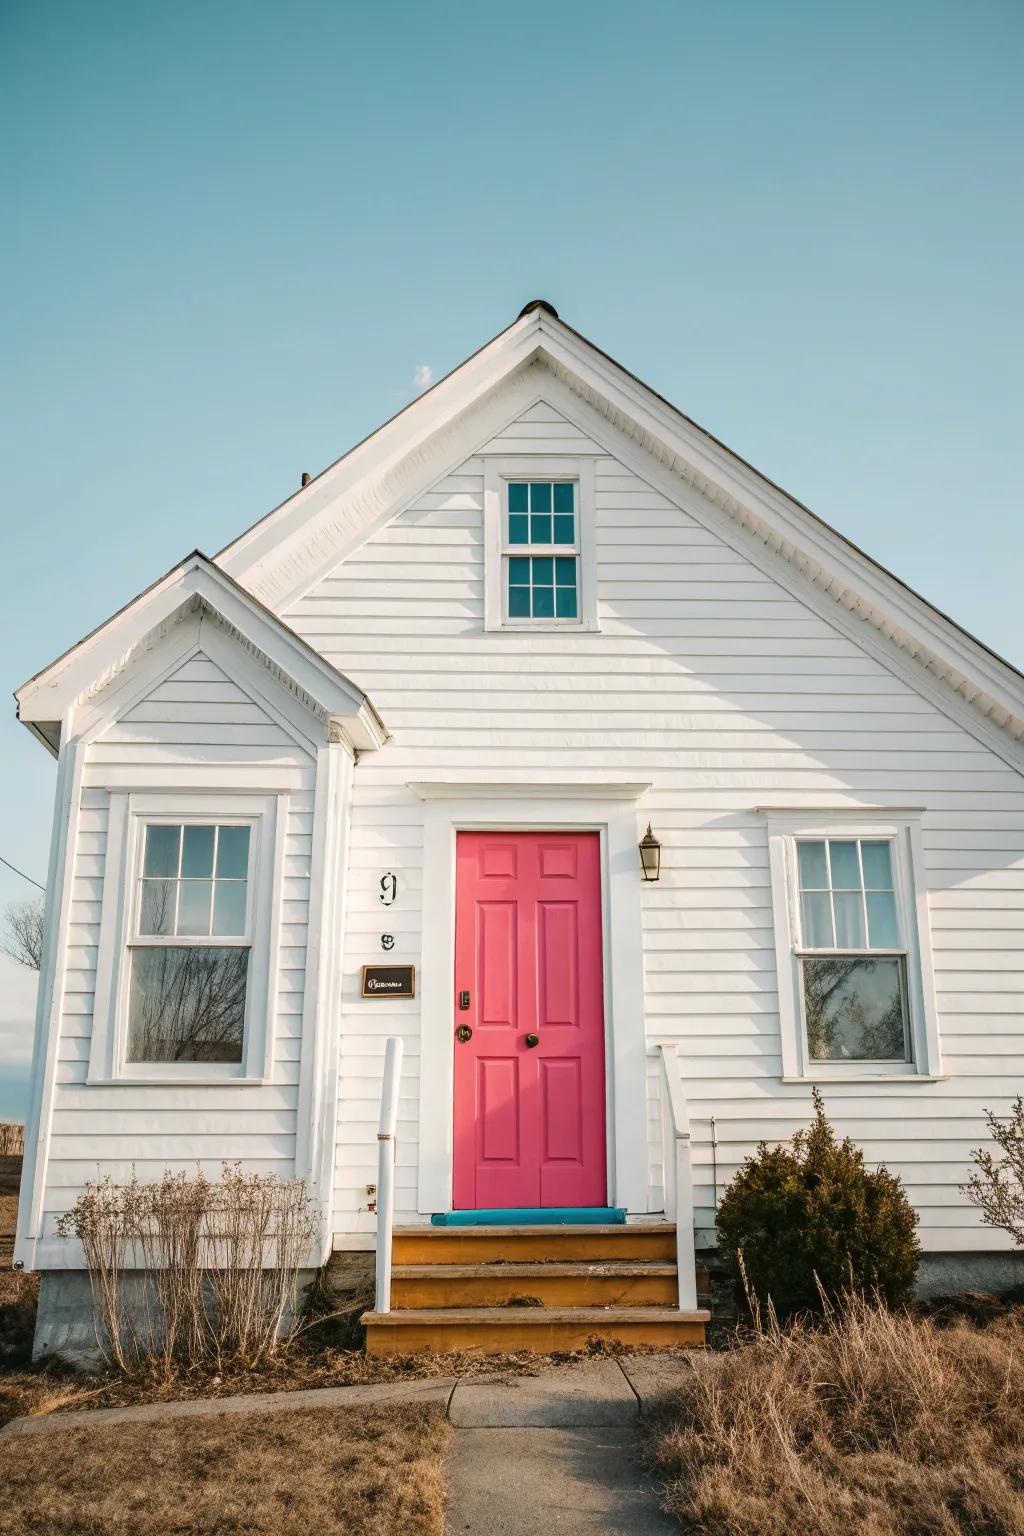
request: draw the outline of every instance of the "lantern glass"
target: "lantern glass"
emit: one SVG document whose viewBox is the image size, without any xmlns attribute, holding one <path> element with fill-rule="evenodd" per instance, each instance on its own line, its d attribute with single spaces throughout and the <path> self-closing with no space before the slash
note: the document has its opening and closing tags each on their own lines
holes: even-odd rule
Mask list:
<svg viewBox="0 0 1024 1536">
<path fill-rule="evenodd" d="M 639 846 L 642 875 L 645 881 L 653 882 L 659 880 L 660 876 L 661 850 L 661 842 L 654 836 L 650 824 Z"/>
</svg>

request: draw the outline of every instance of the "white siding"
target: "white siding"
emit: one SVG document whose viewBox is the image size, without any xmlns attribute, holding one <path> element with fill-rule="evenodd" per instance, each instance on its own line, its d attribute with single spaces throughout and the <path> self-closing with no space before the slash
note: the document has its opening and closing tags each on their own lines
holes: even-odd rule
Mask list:
<svg viewBox="0 0 1024 1536">
<path fill-rule="evenodd" d="M 1024 780 L 976 739 L 712 532 L 602 449 L 595 465 L 600 634 L 483 632 L 482 455 L 464 462 L 293 606 L 284 619 L 370 694 L 394 734 L 382 752 L 364 756 L 355 773 L 335 1219 L 337 1232 L 372 1231 L 365 1186 L 375 1178 L 375 1126 L 384 1039 L 403 1033 L 407 1060 L 398 1138 L 400 1216 L 415 1212 L 419 1003 L 363 1002 L 358 995 L 358 967 L 378 954 L 382 928 L 396 934 L 395 960 L 419 961 L 423 811 L 405 785 L 410 779 L 539 776 L 654 780 L 641 812 L 665 843 L 661 882 L 643 889 L 648 1037 L 678 1043 L 694 1120 L 697 1199 L 705 1222 L 714 1205 L 710 1121 L 717 1123 L 717 1192 L 760 1137 L 783 1138 L 808 1118 L 809 1090 L 782 1084 L 766 831 L 755 806 L 925 805 L 924 840 L 946 1082 L 932 1084 L 836 1086 L 825 1091 L 836 1124 L 902 1175 L 920 1212 L 924 1245 L 936 1250 L 1001 1246 L 958 1195 L 971 1149 L 985 1138 L 983 1108 L 1004 1109 L 1023 1080 Z M 544 454 L 595 451 L 555 408 L 541 402 L 487 445 L 486 452 Z M 398 873 L 399 901 L 384 914 L 376 883 L 386 868 Z M 650 1113 L 652 1203 L 661 1181 L 658 1115 Z"/>
<path fill-rule="evenodd" d="M 258 703 L 209 658 L 199 653 L 124 713 L 87 751 L 74 872 L 54 1103 L 41 1236 L 51 1238 L 58 1214 L 72 1204 L 86 1180 L 104 1175 L 126 1181 L 134 1167 L 141 1179 L 159 1177 L 165 1168 L 191 1170 L 203 1162 L 216 1175 L 222 1160 L 242 1159 L 251 1169 L 290 1175 L 294 1167 L 295 1128 L 306 947 L 315 761 Z M 285 850 L 284 907 L 274 1029 L 273 1081 L 267 1085 L 204 1087 L 141 1085 L 87 1085 L 110 789 L 114 787 L 257 789 L 267 765 L 286 772 L 290 786 Z"/>
</svg>

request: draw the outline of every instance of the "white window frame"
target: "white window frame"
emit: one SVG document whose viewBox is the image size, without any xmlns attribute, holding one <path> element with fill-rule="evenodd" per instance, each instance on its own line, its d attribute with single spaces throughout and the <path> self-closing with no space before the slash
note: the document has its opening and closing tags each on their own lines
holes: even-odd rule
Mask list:
<svg viewBox="0 0 1024 1536">
<path fill-rule="evenodd" d="M 832 811 L 802 813 L 766 813 L 772 889 L 777 968 L 783 1081 L 820 1082 L 866 1081 L 879 1082 L 935 1081 L 942 1075 L 927 899 L 921 838 L 921 811 Z M 909 1059 L 905 1062 L 851 1061 L 822 1062 L 809 1058 L 801 972 L 802 957 L 846 952 L 852 957 L 867 955 L 905 955 Z M 802 945 L 797 843 L 805 839 L 879 839 L 891 843 L 897 916 L 904 947 L 891 950 L 807 950 Z"/>
<path fill-rule="evenodd" d="M 187 792 L 111 792 L 97 961 L 97 976 L 88 1083 L 263 1083 L 271 1077 L 287 809 L 287 794 L 258 795 L 227 793 L 191 795 Z M 133 948 L 174 946 L 180 939 L 138 934 L 135 917 L 144 849 L 144 829 L 147 824 L 246 824 L 250 829 L 246 935 L 223 939 L 198 937 L 200 945 L 248 945 L 250 952 L 246 991 L 242 1060 L 237 1063 L 182 1062 L 168 1063 L 129 1062 L 127 1058 L 129 997 Z"/>
<path fill-rule="evenodd" d="M 484 628 L 489 631 L 527 632 L 540 631 L 594 631 L 598 630 L 596 576 L 594 472 L 593 457 L 547 457 L 525 456 L 504 458 L 488 457 L 485 461 L 484 486 L 485 585 Z M 513 481 L 573 481 L 577 484 L 576 539 L 574 551 L 565 546 L 508 545 L 508 520 L 508 484 Z M 566 555 L 574 553 L 578 563 L 577 618 L 509 618 L 507 611 L 508 560 L 511 556 Z"/>
</svg>

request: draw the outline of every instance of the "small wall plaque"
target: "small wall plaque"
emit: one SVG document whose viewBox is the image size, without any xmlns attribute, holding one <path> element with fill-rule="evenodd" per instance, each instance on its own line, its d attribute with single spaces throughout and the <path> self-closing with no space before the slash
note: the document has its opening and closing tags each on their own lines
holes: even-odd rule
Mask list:
<svg viewBox="0 0 1024 1536">
<path fill-rule="evenodd" d="M 398 997 L 415 997 L 415 965 L 398 965 L 379 964 L 377 965 L 364 965 L 362 969 L 362 994 L 363 998 Z"/>
</svg>

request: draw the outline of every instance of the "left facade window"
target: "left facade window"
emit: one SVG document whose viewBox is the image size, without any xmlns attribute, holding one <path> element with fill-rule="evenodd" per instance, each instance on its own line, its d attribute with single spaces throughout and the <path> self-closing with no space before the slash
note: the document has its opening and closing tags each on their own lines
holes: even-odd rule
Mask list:
<svg viewBox="0 0 1024 1536">
<path fill-rule="evenodd" d="M 210 791 L 195 810 L 174 792 L 140 790 L 110 793 L 88 1081 L 264 1082 L 272 1074 L 279 935 L 283 898 L 284 850 L 289 800 L 288 793 L 253 794 Z"/>
<path fill-rule="evenodd" d="M 256 829 L 248 823 L 146 821 L 141 828 L 139 870 L 133 893 L 126 1045 L 128 1063 L 240 1063 L 243 1059 L 246 1001 L 251 944 L 251 867 Z"/>
</svg>

